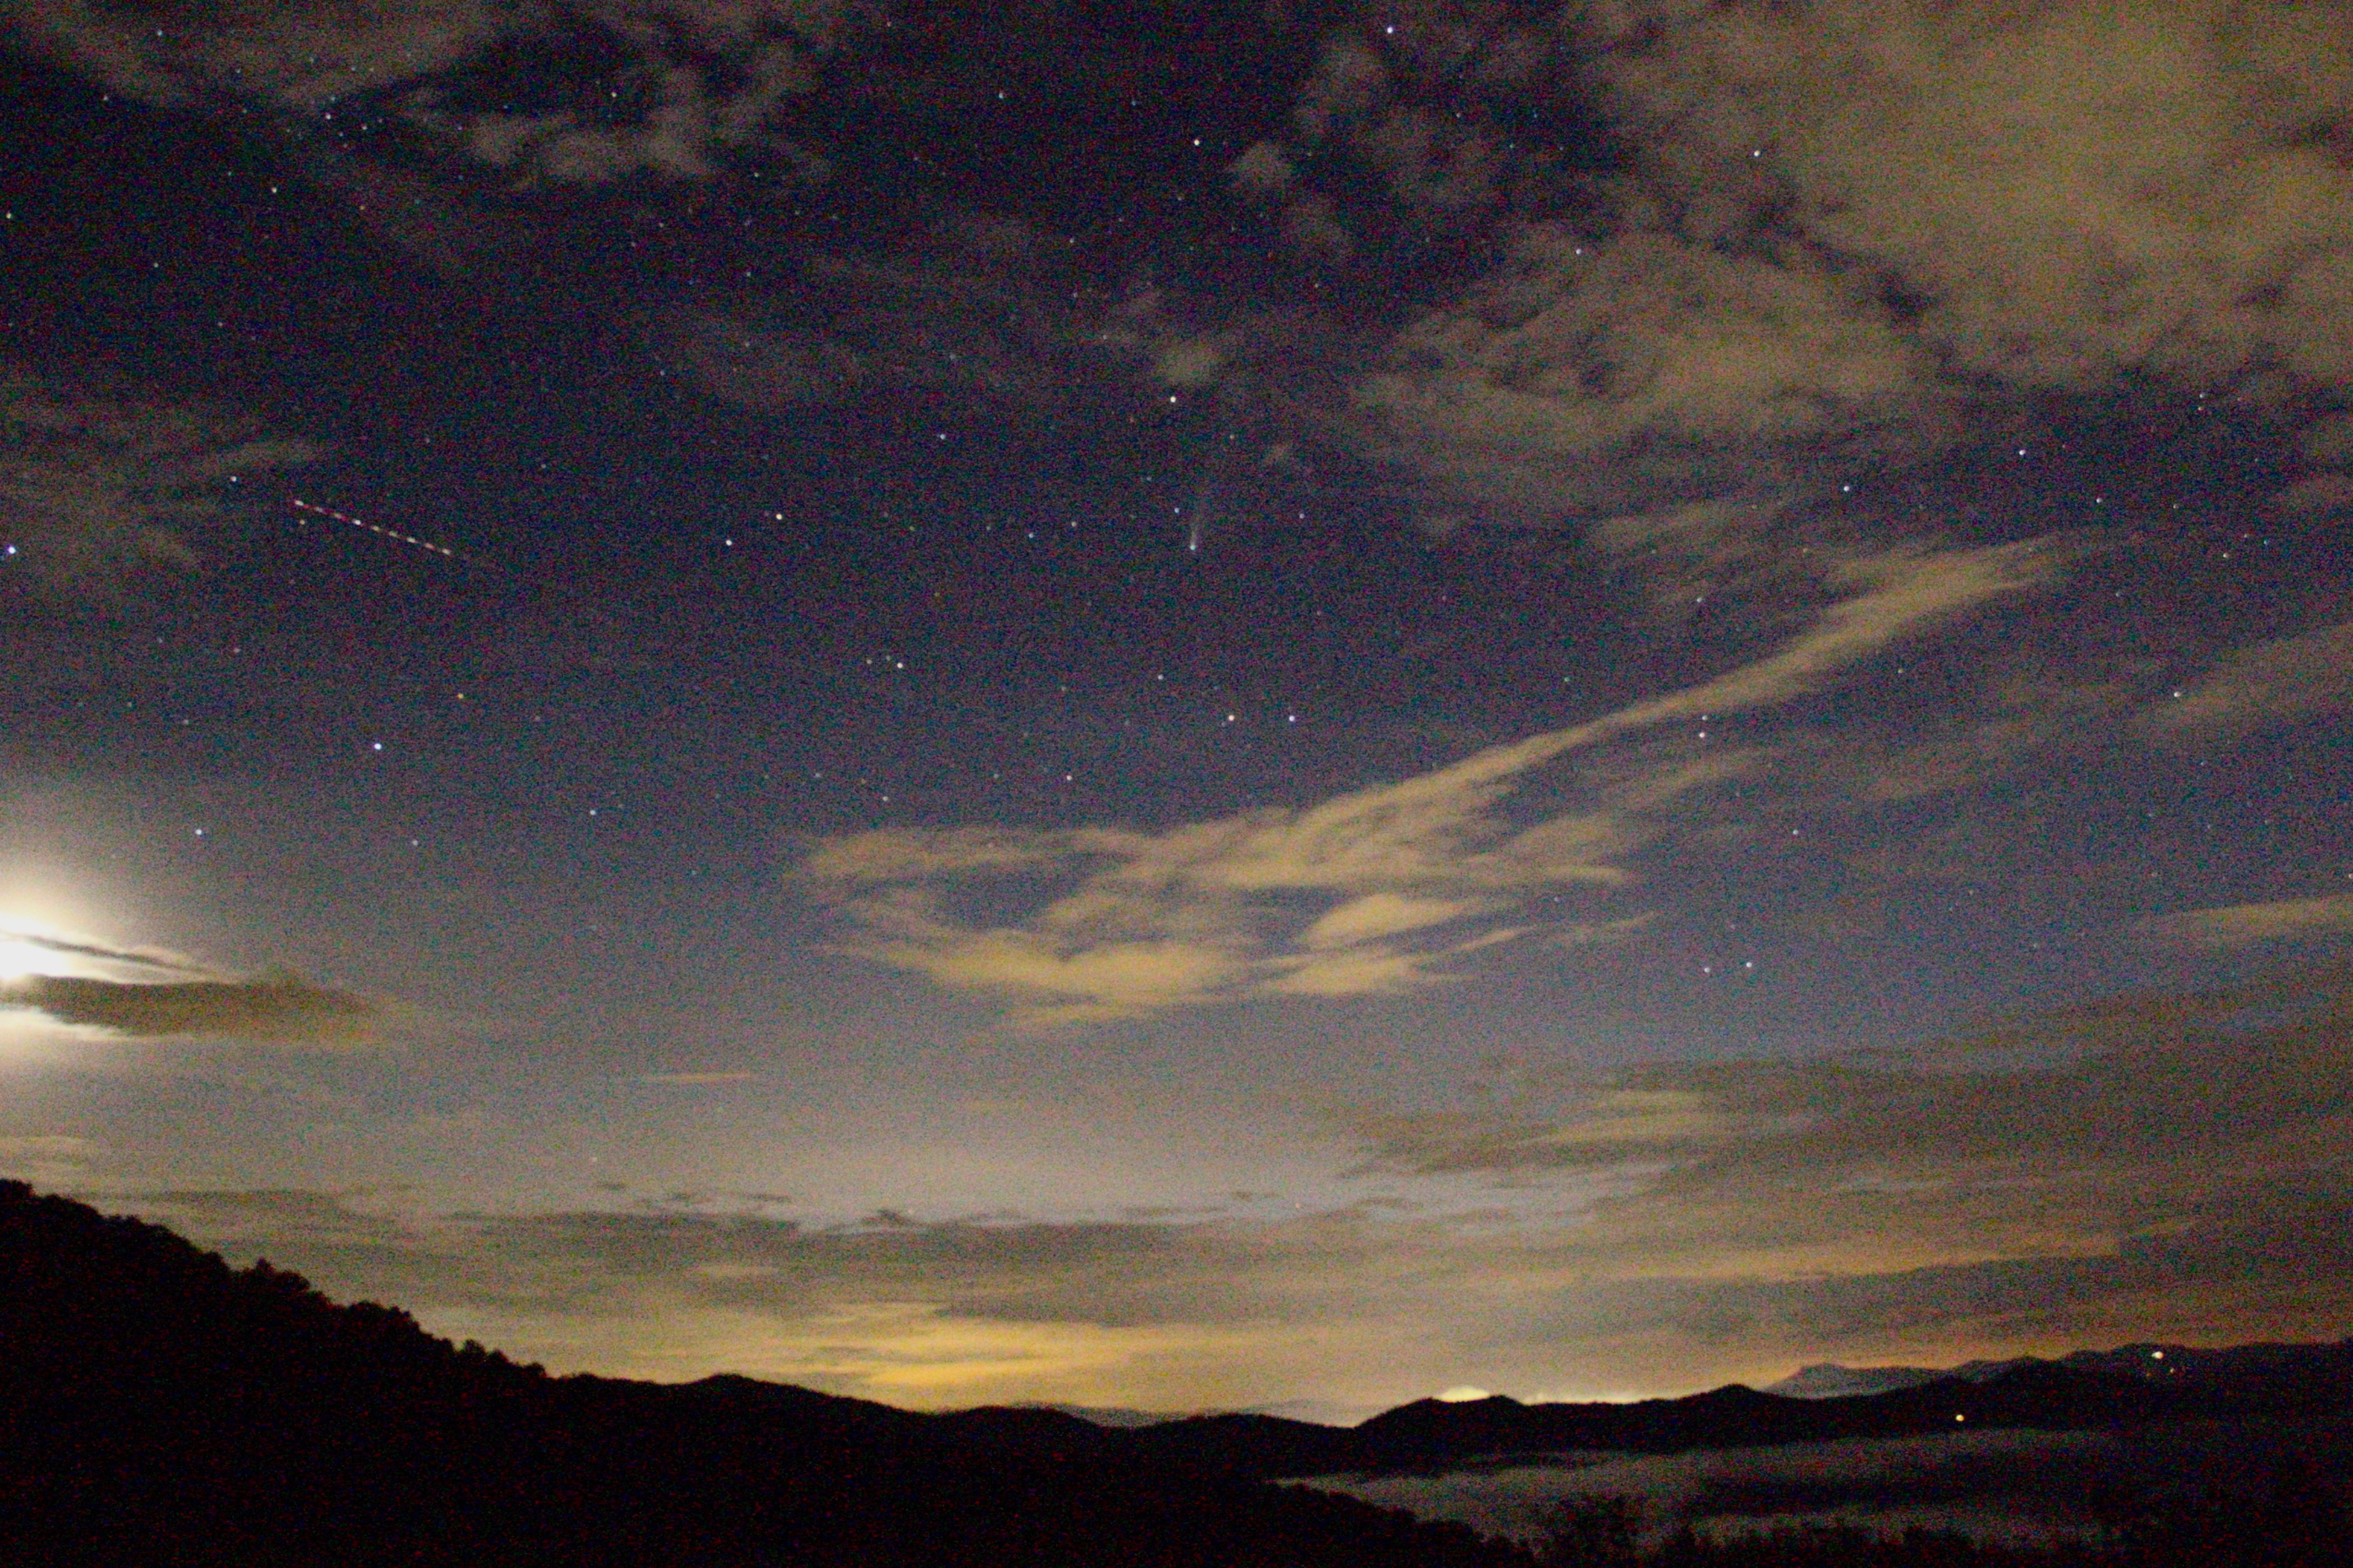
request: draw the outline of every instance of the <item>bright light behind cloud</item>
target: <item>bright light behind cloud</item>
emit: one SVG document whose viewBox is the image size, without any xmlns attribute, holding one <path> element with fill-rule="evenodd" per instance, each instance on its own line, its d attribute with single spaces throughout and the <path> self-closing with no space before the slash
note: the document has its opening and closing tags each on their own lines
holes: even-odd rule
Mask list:
<svg viewBox="0 0 2353 1568">
<path fill-rule="evenodd" d="M 100 945 L 82 941 L 47 921 L 12 909 L 0 911 L 0 984 L 15 982 L 37 974 L 75 974 L 86 972 L 73 948 Z"/>
<path fill-rule="evenodd" d="M 131 946 L 29 914 L 20 907 L 0 910 L 0 982 L 21 980 L 34 976 L 120 980 L 141 980 L 196 973 L 202 967 L 174 954 Z"/>
<path fill-rule="evenodd" d="M 8 859 L 15 863 L 0 862 L 0 982 L 33 974 L 87 975 L 98 973 L 81 965 L 85 949 L 90 955 L 120 950 L 116 942 L 92 933 L 116 922 L 102 919 L 91 905 L 87 884 L 63 874 L 68 868 L 55 865 L 28 864 L 23 854 L 26 844 L 20 837 Z"/>
</svg>

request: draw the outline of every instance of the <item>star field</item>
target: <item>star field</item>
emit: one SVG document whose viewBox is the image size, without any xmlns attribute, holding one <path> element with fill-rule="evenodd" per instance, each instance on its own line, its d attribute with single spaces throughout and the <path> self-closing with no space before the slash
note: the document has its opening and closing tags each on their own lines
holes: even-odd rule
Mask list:
<svg viewBox="0 0 2353 1568">
<path fill-rule="evenodd" d="M 0 122 L 0 925 L 13 973 L 0 988 L 0 1171 L 110 1201 L 551 1364 L 683 1378 L 732 1370 L 927 1405 L 1038 1398 L 1166 1409 L 1274 1405 L 1337 1417 L 1455 1384 L 1573 1394 L 1668 1392 L 1824 1359 L 1962 1360 L 2153 1338 L 2210 1342 L 2344 1333 L 2353 1279 L 2302 1241 L 2343 1223 L 2353 598 L 2348 183 L 2330 52 L 2257 81 L 2274 10 L 2210 7 L 2137 57 L 2066 5 L 1972 33 L 1918 5 L 1841 28 L 1815 10 L 1734 6 L 1752 47 L 1672 7 L 1549 24 L 1458 10 L 813 14 L 694 3 L 664 10 L 426 6 L 399 29 L 266 5 L 230 23 L 11 22 Z M 220 1019 L 141 1031 L 138 985 L 219 986 Z M 104 983 L 121 1026 L 46 1008 L 26 975 Z M 2195 113 L 2139 108 L 2149 71 Z"/>
</svg>

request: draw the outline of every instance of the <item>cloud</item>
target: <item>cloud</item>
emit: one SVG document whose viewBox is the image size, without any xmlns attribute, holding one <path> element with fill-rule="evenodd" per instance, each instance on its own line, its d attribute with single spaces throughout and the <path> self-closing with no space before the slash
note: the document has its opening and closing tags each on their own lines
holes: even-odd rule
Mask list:
<svg viewBox="0 0 2353 1568">
<path fill-rule="evenodd" d="M 1378 1171 L 1341 1184 L 1333 1208 L 1278 1220 L 1227 1212 L 1119 1220 L 934 1219 L 884 1212 L 859 1224 L 807 1225 L 774 1216 L 776 1198 L 739 1214 L 651 1205 L 628 1211 L 396 1216 L 391 1196 L 163 1193 L 137 1205 L 239 1256 L 267 1255 L 343 1292 L 399 1301 L 433 1327 L 570 1368 L 679 1379 L 726 1369 L 928 1407 L 1014 1399 L 1106 1400 L 1178 1410 L 1314 1393 L 1338 1403 L 1391 1404 L 1461 1382 L 1550 1398 L 1705 1386 L 1829 1356 L 1940 1362 L 2164 1336 L 2193 1342 L 2339 1332 L 2353 1296 L 2353 1189 L 2341 1158 L 2353 1111 L 2353 977 L 2333 971 L 2201 994 L 2143 993 L 2004 1020 L 1921 1048 L 1807 1060 L 1643 1064 L 1606 1078 L 1528 1079 L 1512 1103 L 1445 1117 L 1362 1112 L 1345 1122 Z"/>
<path fill-rule="evenodd" d="M 325 1046 L 358 1043 L 370 1037 L 383 1012 L 375 1003 L 275 970 L 249 975 L 222 973 L 196 960 L 158 948 L 132 946 L 11 918 L 0 921 L 0 1006 L 30 1009 L 62 1024 L 98 1028 L 137 1038 L 237 1037 L 261 1043 Z"/>
<path fill-rule="evenodd" d="M 2353 621 L 2235 649 L 2221 657 L 2208 671 L 2140 714 L 2136 726 L 2152 739 L 2189 742 L 2227 740 L 2353 708 Z"/>
<path fill-rule="evenodd" d="M 2288 519 L 2327 518 L 2353 509 L 2353 476 L 2337 473 L 2312 474 L 2297 480 L 2274 497 L 2274 507 Z"/>
<path fill-rule="evenodd" d="M 2190 387 L 2226 384 L 2258 368 L 2319 384 L 2353 376 L 2353 332 L 2341 308 L 2353 279 L 2353 168 L 2337 143 L 2353 102 L 2353 18 L 2329 7 L 2190 2 L 2119 15 L 2096 5 L 2064 3 L 2016 11 L 1935 7 L 1907 0 L 1849 0 L 1795 12 L 1753 5 L 1707 10 L 1635 5 L 1596 13 L 1586 39 L 1605 92 L 1642 147 L 1647 174 L 1694 198 L 1747 189 L 1744 167 L 1765 166 L 1764 201 L 1788 204 L 1792 226 L 1816 244 L 1906 289 L 1912 330 L 1961 369 L 2021 385 L 2101 391 L 2132 371 L 2158 374 Z M 1752 216 L 1727 209 L 1722 227 Z"/>
<path fill-rule="evenodd" d="M 827 840 L 803 864 L 803 885 L 849 920 L 843 950 L 961 989 L 1010 996 L 1019 1024 L 1070 1024 L 1261 995 L 1365 996 L 1440 984 L 1461 959 L 1535 929 L 1529 903 L 1537 894 L 1578 889 L 1597 897 L 1634 879 L 1623 860 L 1660 830 L 1652 819 L 1750 772 L 1760 757 L 1739 750 L 1669 756 L 1599 792 L 1589 807 L 1519 824 L 1504 814 L 1507 801 L 1546 763 L 1677 721 L 1766 708 L 1822 690 L 1856 661 L 2056 574 L 2071 552 L 2054 541 L 1976 551 L 1890 553 L 1837 569 L 1848 595 L 1776 650 L 1717 677 L 1574 727 L 1494 747 L 1433 773 L 1295 809 L 1271 807 L 1151 834 L 1113 827 L 887 829 Z M 1004 909 L 1027 898 L 1027 914 L 994 919 L 959 910 Z M 1563 929 L 1570 934 L 1614 929 L 1578 914 Z"/>
<path fill-rule="evenodd" d="M 479 1338 L 559 1367 L 675 1380 L 726 1370 L 917 1406 L 952 1407 L 1029 1398 L 1124 1403 L 1179 1410 L 1253 1403 L 1308 1379 L 1311 1368 L 1359 1359 L 1341 1324 L 1358 1311 L 1367 1243 L 1357 1222 L 1334 1215 L 1284 1226 L 913 1221 L 815 1227 L 748 1215 L 578 1212 L 521 1215 L 397 1216 L 364 1194 L 164 1192 L 137 1200 L 137 1210 L 240 1257 L 263 1255 L 344 1293 L 401 1302 L 437 1332 Z"/>
<path fill-rule="evenodd" d="M 235 85 L 263 100 L 305 110 L 322 109 L 343 98 L 449 68 L 511 35 L 524 20 L 523 7 L 476 0 L 406 5 L 356 1 L 323 5 L 259 5 L 214 19 L 198 14 L 176 16 L 167 26 L 110 5 L 69 2 L 64 5 L 11 4 L 8 14 L 24 45 L 90 73 L 129 97 L 170 107 L 190 106 Z"/>
<path fill-rule="evenodd" d="M 1624 520 L 1603 541 L 1625 552 L 1672 538 L 1718 534 L 1743 514 L 1859 440 L 1881 459 L 1924 442 L 1927 379 L 1924 353 L 1857 297 L 1862 286 L 1809 258 L 1731 255 L 1651 233 L 1592 240 L 1555 226 L 1531 226 L 1513 237 L 1504 266 L 1453 306 L 1410 325 L 1392 345 L 1393 366 L 1364 381 L 1360 405 L 1418 466 L 1439 480 L 1535 521 L 1664 513 L 1647 528 Z"/>
<path fill-rule="evenodd" d="M 99 977 L 111 977 L 127 970 L 134 976 L 199 972 L 200 967 L 184 957 L 152 949 L 125 949 L 98 941 L 35 929 L 16 920 L 0 920 L 0 975 L 8 975 L 54 963 L 84 961 Z"/>
<path fill-rule="evenodd" d="M 2353 1279 L 2311 1247 L 2284 1247 L 2272 1268 L 2258 1267 L 2260 1238 L 2353 1204 L 2338 1152 L 2353 1110 L 2353 981 L 2340 972 L 2199 994 L 2151 994 L 2010 1020 L 1928 1048 L 1811 1059 L 1647 1065 L 1598 1084 L 1563 1087 L 1556 1109 L 1529 1104 L 1473 1115 L 1383 1114 L 1361 1121 L 1371 1168 L 1440 1175 L 1484 1170 L 1525 1181 L 1604 1173 L 1620 1183 L 1554 1253 L 1560 1268 L 1621 1282 L 1675 1321 L 1683 1296 L 1771 1294 L 1782 1310 L 1829 1310 L 1837 1279 L 1857 1302 L 1876 1290 L 1909 1300 L 1905 1311 L 1956 1321 L 1983 1309 L 1986 1269 L 2068 1279 L 2077 1305 L 2131 1289 L 2200 1290 L 2222 1268 L 2249 1285 L 2325 1275 L 2340 1296 L 2353 1300 Z M 1900 1318 L 1893 1298 L 1861 1317 Z M 2036 1298 L 2021 1284 L 2013 1309 L 2024 1314 Z"/>
<path fill-rule="evenodd" d="M 1295 176 L 1296 171 L 1279 147 L 1271 142 L 1261 141 L 1254 143 L 1228 166 L 1228 173 L 1239 187 L 1261 194 L 1277 194 L 1289 185 Z"/>
<path fill-rule="evenodd" d="M 2353 374 L 2353 20 L 2340 6 L 2191 0 L 2117 13 L 2086 0 L 2005 8 L 1913 0 L 1839 0 L 1802 6 L 1622 0 L 1525 26 L 1431 4 L 1333 35 L 1301 84 L 1291 133 L 1252 147 L 1234 174 L 1252 196 L 1344 233 L 1310 249 L 1392 256 L 1391 230 L 1430 247 L 1475 232 L 1501 259 L 1419 310 L 1355 389 L 1365 446 L 1424 475 L 1435 507 L 1462 504 L 1504 525 L 1585 525 L 1602 547 L 1669 572 L 1666 603 L 1755 563 L 1757 528 L 1831 493 L 1832 479 L 1909 465 L 2063 398 L 2226 395 L 2301 423 L 2337 400 Z M 2342 503 L 2344 474 L 2304 474 L 2281 499 L 2292 511 Z M 2317 440 L 2303 455 L 2320 470 L 2353 462 L 2353 446 Z"/>
<path fill-rule="evenodd" d="M 2233 949 L 2275 940 L 2329 936 L 2353 931 L 2353 895 L 2327 895 L 2200 909 L 2158 918 L 2147 924 L 2158 935 L 2214 949 Z"/>
<path fill-rule="evenodd" d="M 101 1147 L 91 1140 L 67 1134 L 0 1135 L 0 1173 L 52 1187 L 79 1181 L 88 1174 L 90 1164 L 103 1153 Z"/>
<path fill-rule="evenodd" d="M 1057 247 L 1024 224 L 955 209 L 932 215 L 887 258 L 804 255 L 789 290 L 702 294 L 647 314 L 643 324 L 659 346 L 683 358 L 710 390 L 745 406 L 777 414 L 845 401 L 885 388 L 956 388 L 1021 403 L 1056 405 L 1101 376 L 1105 348 L 1148 359 L 1148 333 L 1129 319 L 1119 332 L 1072 297 Z"/>
<path fill-rule="evenodd" d="M 0 1136 L 0 1159 L 66 1160 L 78 1158 L 94 1152 L 94 1146 L 89 1140 L 69 1135 Z"/>
<path fill-rule="evenodd" d="M 1977 792 L 1998 781 L 2020 781 L 2032 765 L 2049 766 L 2056 757 L 2111 746 L 2114 719 L 2130 712 L 2139 700 L 2138 683 L 2094 663 L 2058 668 L 2036 651 L 2001 655 L 1972 695 L 1939 703 L 1929 714 L 1896 713 L 1788 739 L 1782 779 L 1800 797 L 1844 806 L 1872 806 Z M 1997 802 L 1992 809 L 2016 819 L 2022 803 L 2014 793 Z M 1991 825 L 1974 823 L 1968 828 L 1989 848 Z"/>
<path fill-rule="evenodd" d="M 91 1026 L 135 1038 L 231 1037 L 280 1045 L 336 1046 L 367 1039 L 382 1012 L 375 1005 L 348 994 L 313 985 L 291 974 L 273 973 L 252 978 L 128 983 L 84 976 L 27 975 L 0 984 L 0 1006 L 28 1007 L 63 1024 Z"/>
<path fill-rule="evenodd" d="M 819 1 L 683 0 L 657 5 L 623 3 L 539 4 L 522 0 L 343 0 L 334 5 L 265 4 L 218 16 L 178 11 L 161 27 L 153 15 L 101 4 L 9 4 L 5 10 L 21 44 L 144 102 L 182 109 L 228 101 L 260 107 L 290 121 L 332 131 L 338 108 L 362 131 L 386 120 L 478 164 L 509 171 L 522 183 L 596 184 L 638 173 L 662 179 L 706 179 L 720 153 L 762 136 L 779 104 L 814 86 L 816 63 L 852 27 L 859 7 Z"/>
<path fill-rule="evenodd" d="M 142 570 L 185 571 L 201 563 L 188 529 L 221 518 L 237 479 L 314 460 L 323 454 L 308 444 L 266 438 L 253 423 L 217 407 L 63 393 L 15 368 L 0 363 L 0 570 L 20 574 L 47 597 L 79 597 L 118 595 Z"/>
</svg>

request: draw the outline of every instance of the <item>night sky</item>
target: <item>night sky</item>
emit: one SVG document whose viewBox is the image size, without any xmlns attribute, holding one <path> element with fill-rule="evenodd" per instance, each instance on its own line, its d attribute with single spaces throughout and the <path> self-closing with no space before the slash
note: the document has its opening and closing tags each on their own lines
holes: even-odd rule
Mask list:
<svg viewBox="0 0 2353 1568">
<path fill-rule="evenodd" d="M 730 1370 L 928 1408 L 1018 1400 L 1352 1416 L 1443 1389 L 1563 1399 L 1676 1393 L 1823 1360 L 1935 1362 L 2159 1339 L 2211 1343 L 2353 1332 L 2353 8 L 2344 4 L 1187 5 L 372 0 L 233 6 L 9 0 L 0 104 L 0 1168 L 550 1365 L 675 1380 Z"/>
</svg>

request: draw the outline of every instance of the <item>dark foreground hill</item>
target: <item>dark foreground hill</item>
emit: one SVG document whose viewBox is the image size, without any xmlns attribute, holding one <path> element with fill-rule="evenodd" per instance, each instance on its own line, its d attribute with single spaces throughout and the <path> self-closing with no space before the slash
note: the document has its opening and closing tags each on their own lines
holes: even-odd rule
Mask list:
<svg viewBox="0 0 2353 1568">
<path fill-rule="evenodd" d="M 558 1377 L 426 1334 L 406 1313 L 373 1305 L 334 1306 L 296 1276 L 261 1265 L 237 1271 L 160 1228 L 0 1182 L 0 1563 L 17 1564 L 427 1565 L 776 1564 L 883 1568 L 965 1564 L 1153 1568 L 1501 1567 L 1527 1561 L 1516 1549 L 1334 1496 L 1102 1447 L 1085 1423 L 1037 1411 L 938 1418 L 735 1378 L 677 1387 L 586 1377 Z"/>
</svg>

